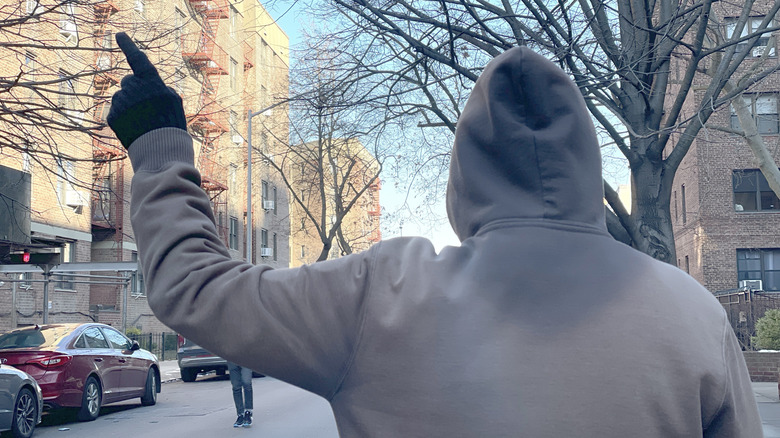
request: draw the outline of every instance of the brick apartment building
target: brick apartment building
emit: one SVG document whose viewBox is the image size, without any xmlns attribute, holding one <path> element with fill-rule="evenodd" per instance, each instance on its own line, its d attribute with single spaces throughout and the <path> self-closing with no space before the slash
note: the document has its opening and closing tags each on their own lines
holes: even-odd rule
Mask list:
<svg viewBox="0 0 780 438">
<path fill-rule="evenodd" d="M 687 271 L 711 291 L 717 294 L 747 286 L 766 291 L 780 292 L 780 202 L 758 169 L 755 159 L 743 137 L 706 127 L 697 137 L 675 176 L 671 209 L 679 268 Z M 780 94 L 780 73 L 775 73 L 743 95 L 748 101 L 759 131 L 776 162 L 780 164 L 780 142 L 778 118 L 778 98 Z M 734 24 L 742 4 L 731 5 L 720 3 L 713 6 L 714 13 L 723 19 L 722 26 L 728 37 L 733 31 Z M 739 122 L 732 107 L 727 107 L 711 116 L 708 125 L 738 128 Z M 749 68 L 772 40 L 766 35 L 753 48 L 741 69 Z M 689 107 L 699 106 L 701 93 L 695 91 Z M 754 26 L 765 17 L 757 15 L 751 17 L 747 26 Z M 778 62 L 776 48 L 770 47 L 770 62 Z M 758 1 L 753 10 L 760 12 L 761 7 Z M 748 50 L 746 42 L 738 50 Z"/>
<path fill-rule="evenodd" d="M 329 147 L 331 156 L 335 162 L 347 163 L 353 161 L 356 165 L 339 168 L 339 184 L 344 187 L 339 196 L 342 203 L 347 204 L 353 200 L 359 191 L 366 189 L 364 193 L 356 199 L 354 206 L 341 218 L 341 232 L 352 253 L 363 251 L 381 239 L 380 222 L 380 194 L 381 186 L 379 178 L 373 179 L 380 170 L 377 161 L 358 139 L 334 139 Z M 319 194 L 319 173 L 308 168 L 321 161 L 320 168 L 325 169 L 324 181 L 333 181 L 333 174 L 326 169 L 333 169 L 324 156 L 318 156 L 317 152 L 323 149 L 316 146 L 316 141 L 297 146 L 305 150 L 292 155 L 287 173 L 295 187 L 294 191 L 305 205 L 306 209 L 302 208 L 300 204 L 293 202 L 290 208 L 291 233 L 290 238 L 291 254 L 290 258 L 291 268 L 316 262 L 323 249 L 323 244 L 317 229 L 307 212 L 316 218 L 320 218 L 322 213 L 322 198 Z M 327 183 L 324 191 L 326 198 L 326 209 L 324 228 L 327 233 L 336 219 L 335 195 L 338 190 Z M 342 256 L 345 252 L 336 236 L 328 254 L 327 259 L 334 259 Z M 345 177 L 344 170 L 349 168 L 350 174 Z M 343 185 L 344 178 L 349 182 Z"/>
<path fill-rule="evenodd" d="M 83 46 L 113 49 L 113 33 L 124 29 L 140 42 L 166 82 L 183 96 L 190 132 L 195 139 L 196 162 L 202 174 L 203 188 L 212 199 L 218 229 L 232 256 L 281 267 L 289 266 L 289 200 L 278 176 L 258 159 L 252 169 L 252 218 L 253 252 L 246 257 L 247 215 L 247 112 L 258 111 L 288 97 L 288 37 L 258 2 L 230 2 L 226 0 L 174 0 L 166 3 L 137 0 L 93 0 L 63 7 L 22 26 L 20 37 L 74 49 L 51 51 L 34 44 L 22 54 L 0 48 L 0 78 L 14 77 L 21 71 L 21 80 L 54 82 L 53 89 L 66 94 L 27 96 L 19 101 L 38 103 L 53 101 L 69 108 L 55 119 L 75 127 L 71 132 L 44 135 L 58 150 L 60 157 L 0 148 L 0 164 L 16 179 L 21 174 L 29 175 L 27 199 L 11 205 L 24 211 L 21 238 L 0 234 L 0 331 L 41 322 L 45 307 L 49 323 L 94 320 L 118 326 L 136 327 L 145 332 L 168 331 L 154 316 L 147 305 L 142 275 L 133 271 L 74 271 L 72 276 L 61 272 L 46 278 L 41 272 L 15 273 L 9 257 L 23 253 L 55 253 L 61 270 L 70 266 L 93 267 L 102 262 L 124 262 L 133 267 L 138 257 L 129 215 L 132 169 L 121 147 L 107 128 L 103 139 L 93 139 L 78 129 L 82 119 L 105 120 L 110 99 L 123 73 L 110 68 L 125 62 L 116 50 L 80 51 Z M 273 152 L 275 139 L 287 139 L 287 106 L 282 104 L 253 118 L 254 147 Z M 48 0 L 28 0 L 6 18 L 35 14 Z M 31 132 L 31 149 L 45 150 L 47 145 Z M 107 70 L 81 78 L 67 72 Z M 273 247 L 259 236 L 274 234 Z M 2 121 L 4 130 L 25 129 Z M 48 278 L 47 300 L 44 304 L 44 281 Z M 0 183 L 0 193 L 9 187 Z"/>
</svg>

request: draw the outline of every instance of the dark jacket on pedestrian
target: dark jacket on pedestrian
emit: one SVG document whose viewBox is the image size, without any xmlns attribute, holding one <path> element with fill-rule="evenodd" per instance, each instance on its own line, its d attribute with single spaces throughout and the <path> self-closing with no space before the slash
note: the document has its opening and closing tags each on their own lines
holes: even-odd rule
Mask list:
<svg viewBox="0 0 780 438">
<path fill-rule="evenodd" d="M 193 143 L 186 131 L 176 128 L 156 129 L 137 138 L 128 150 L 135 172 L 132 189 L 132 220 L 152 310 L 163 323 L 215 354 L 320 395 L 331 403 L 341 437 L 760 437 L 762 429 L 744 360 L 723 308 L 707 290 L 678 268 L 655 260 L 611 238 L 605 226 L 599 143 L 580 91 L 560 68 L 526 48 L 513 48 L 491 61 L 480 76 L 458 122 L 447 196 L 448 215 L 462 245 L 437 251 L 427 239 L 406 237 L 384 240 L 364 252 L 293 269 L 276 269 L 232 259 L 216 229 L 210 203 L 193 162 Z"/>
</svg>

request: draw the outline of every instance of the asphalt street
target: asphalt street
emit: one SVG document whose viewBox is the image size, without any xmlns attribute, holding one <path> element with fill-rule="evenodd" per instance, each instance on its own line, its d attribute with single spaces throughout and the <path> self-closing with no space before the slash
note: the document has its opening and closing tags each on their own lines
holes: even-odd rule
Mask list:
<svg viewBox="0 0 780 438">
<path fill-rule="evenodd" d="M 105 407 L 99 419 L 92 423 L 81 423 L 69 418 L 60 420 L 55 416 L 44 421 L 38 429 L 35 436 L 64 438 L 68 436 L 79 436 L 83 433 L 106 437 L 165 436 L 175 437 L 216 433 L 220 436 L 236 436 L 249 431 L 235 430 L 230 426 L 235 418 L 227 377 L 213 375 L 199 376 L 197 384 L 181 383 L 178 366 L 175 360 L 161 362 L 161 379 L 165 383 L 158 406 L 143 409 L 136 400 Z M 314 395 L 270 378 L 254 379 L 257 424 L 250 435 L 263 431 L 262 436 L 286 437 L 291 438 L 312 436 L 337 438 L 337 432 L 331 410 L 325 401 Z M 777 383 L 754 382 L 752 385 L 762 420 L 765 438 L 780 438 L 780 401 Z M 198 389 L 196 396 L 192 389 Z"/>
</svg>

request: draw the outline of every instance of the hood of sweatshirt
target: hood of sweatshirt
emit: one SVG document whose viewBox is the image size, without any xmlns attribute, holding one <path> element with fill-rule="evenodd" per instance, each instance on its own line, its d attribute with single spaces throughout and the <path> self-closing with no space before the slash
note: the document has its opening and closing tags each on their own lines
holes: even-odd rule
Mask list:
<svg viewBox="0 0 780 438">
<path fill-rule="evenodd" d="M 476 234 L 480 229 L 491 222 L 515 219 L 530 219 L 572 222 L 598 228 L 606 232 L 600 151 L 594 126 L 580 91 L 564 71 L 547 59 L 525 47 L 516 47 L 490 61 L 477 81 L 458 121 L 452 154 L 447 194 L 447 210 L 451 225 L 461 241 Z"/>
</svg>

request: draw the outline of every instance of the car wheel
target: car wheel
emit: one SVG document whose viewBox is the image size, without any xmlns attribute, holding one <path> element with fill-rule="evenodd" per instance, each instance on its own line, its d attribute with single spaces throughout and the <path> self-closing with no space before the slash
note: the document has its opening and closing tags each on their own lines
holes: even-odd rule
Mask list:
<svg viewBox="0 0 780 438">
<path fill-rule="evenodd" d="M 196 369 L 188 368 L 181 368 L 180 371 L 181 377 L 184 382 L 194 382 L 196 379 L 198 374 Z"/>
<path fill-rule="evenodd" d="M 149 369 L 146 382 L 146 386 L 144 396 L 141 397 L 141 404 L 144 406 L 148 406 L 155 405 L 157 400 L 157 374 L 154 369 Z"/>
<path fill-rule="evenodd" d="M 15 405 L 11 428 L 13 438 L 27 438 L 31 437 L 34 431 L 38 416 L 38 403 L 32 391 L 28 388 L 22 388 L 17 397 Z"/>
<path fill-rule="evenodd" d="M 79 421 L 94 421 L 99 415 L 102 399 L 102 394 L 100 385 L 94 377 L 89 377 L 85 383 L 82 398 L 82 404 L 77 416 Z"/>
</svg>

